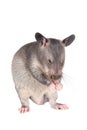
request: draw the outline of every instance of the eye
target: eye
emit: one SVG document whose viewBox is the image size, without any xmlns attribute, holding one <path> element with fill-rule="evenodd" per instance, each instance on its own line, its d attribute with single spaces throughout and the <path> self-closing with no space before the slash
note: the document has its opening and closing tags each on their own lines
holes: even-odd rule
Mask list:
<svg viewBox="0 0 87 130">
<path fill-rule="evenodd" d="M 48 63 L 51 64 L 52 64 L 52 63 L 51 59 L 48 59 Z"/>
</svg>

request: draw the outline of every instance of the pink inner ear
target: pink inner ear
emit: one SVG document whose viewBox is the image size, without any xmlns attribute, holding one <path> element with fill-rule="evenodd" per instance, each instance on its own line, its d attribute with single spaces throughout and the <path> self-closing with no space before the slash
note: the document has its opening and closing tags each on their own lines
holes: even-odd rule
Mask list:
<svg viewBox="0 0 87 130">
<path fill-rule="evenodd" d="M 46 47 L 46 40 L 47 39 L 43 38 L 42 43 L 43 46 Z"/>
</svg>

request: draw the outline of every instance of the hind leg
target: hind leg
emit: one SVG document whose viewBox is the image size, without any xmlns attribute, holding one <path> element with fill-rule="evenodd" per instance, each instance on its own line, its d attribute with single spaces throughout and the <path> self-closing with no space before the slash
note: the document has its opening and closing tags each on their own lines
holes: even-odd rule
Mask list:
<svg viewBox="0 0 87 130">
<path fill-rule="evenodd" d="M 57 97 L 57 93 L 53 93 L 55 94 L 51 94 L 49 98 L 49 102 L 52 108 L 57 109 L 55 110 L 62 109 L 60 110 L 68 109 L 68 106 L 65 104 L 58 103 L 56 102 L 58 95 Z"/>
<path fill-rule="evenodd" d="M 53 103 L 52 104 L 53 101 L 50 102 L 52 108 L 56 109 L 56 110 L 60 109 L 63 110 L 68 109 L 68 106 L 66 104 L 56 103 L 57 102 Z"/>
<path fill-rule="evenodd" d="M 19 107 L 19 112 L 22 113 L 28 112 L 29 110 L 29 94 L 27 89 L 21 88 L 17 90 L 18 95 L 22 105 L 20 109 Z"/>
</svg>

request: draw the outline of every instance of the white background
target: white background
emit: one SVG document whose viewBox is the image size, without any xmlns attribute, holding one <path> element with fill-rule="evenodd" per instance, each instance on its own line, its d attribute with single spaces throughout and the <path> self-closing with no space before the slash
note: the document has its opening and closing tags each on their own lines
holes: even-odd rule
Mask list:
<svg viewBox="0 0 87 130">
<path fill-rule="evenodd" d="M 87 54 L 87 5 L 86 0 L 29 0 L 1 0 L 0 3 L 0 130 L 6 130 L 6 129 L 10 130 L 14 129 L 15 130 L 39 130 L 43 129 L 60 130 L 72 130 L 76 129 L 87 130 L 87 72 L 87 58 L 86 60 Z M 23 45 L 27 43 L 35 40 L 34 35 L 37 31 L 48 37 L 52 37 L 62 39 L 72 34 L 76 34 L 76 39 L 70 46 L 66 48 L 66 60 L 64 70 L 64 78 L 63 83 L 64 87 L 59 93 L 59 97 L 58 102 L 65 103 L 69 106 L 69 110 L 55 110 L 51 108 L 47 102 L 45 105 L 39 106 L 35 104 L 31 101 L 30 103 L 31 111 L 25 114 L 19 114 L 18 109 L 21 105 L 19 99 L 15 90 L 14 85 L 12 78 L 11 71 L 11 63 L 14 53 Z"/>
</svg>

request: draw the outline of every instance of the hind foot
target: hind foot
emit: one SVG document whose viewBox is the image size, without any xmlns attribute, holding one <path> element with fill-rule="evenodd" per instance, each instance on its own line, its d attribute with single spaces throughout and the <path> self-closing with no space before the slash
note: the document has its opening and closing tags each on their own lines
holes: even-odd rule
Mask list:
<svg viewBox="0 0 87 130">
<path fill-rule="evenodd" d="M 30 110 L 29 107 L 25 107 L 23 105 L 20 109 L 19 107 L 19 112 L 22 113 L 30 112 L 28 111 Z"/>
<path fill-rule="evenodd" d="M 52 107 L 57 110 L 60 109 L 61 110 L 65 110 L 70 108 L 65 104 L 64 104 L 57 103 L 52 106 Z"/>
</svg>

